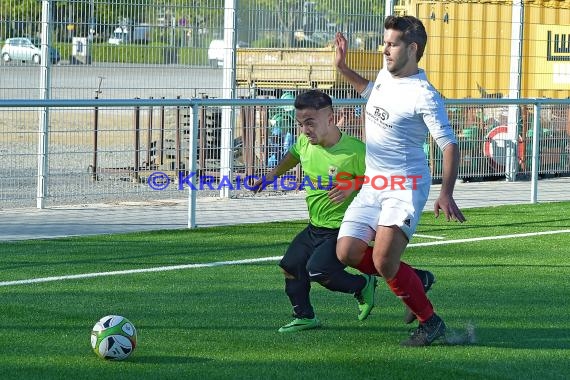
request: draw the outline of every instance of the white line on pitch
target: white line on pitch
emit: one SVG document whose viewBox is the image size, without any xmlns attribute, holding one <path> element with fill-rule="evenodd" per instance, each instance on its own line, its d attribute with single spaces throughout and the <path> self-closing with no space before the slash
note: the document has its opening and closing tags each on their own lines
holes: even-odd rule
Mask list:
<svg viewBox="0 0 570 380">
<path fill-rule="evenodd" d="M 432 239 L 445 239 L 445 237 L 429 235 L 417 234 L 412 235 L 415 237 L 418 237 Z"/>
<path fill-rule="evenodd" d="M 450 240 L 431 242 L 413 243 L 408 245 L 408 247 L 417 247 L 437 245 L 456 244 L 470 242 L 484 241 L 491 240 L 496 240 L 527 237 L 543 235 L 548 235 L 570 233 L 570 230 L 556 230 L 554 231 L 546 231 L 531 233 L 514 234 L 506 235 L 492 236 L 472 238 L 464 239 Z"/>
<path fill-rule="evenodd" d="M 255 263 L 267 261 L 275 261 L 281 259 L 281 256 L 228 261 L 197 264 L 189 264 L 170 266 L 155 267 L 117 271 L 107 272 L 99 272 L 71 275 L 58 276 L 23 280 L 8 281 L 0 282 L 0 286 L 4 286 L 24 284 L 28 284 L 73 279 L 82 279 L 86 278 L 110 276 L 128 274 L 156 272 L 178 270 L 196 268 L 212 267 L 230 265 Z"/>
<path fill-rule="evenodd" d="M 5 286 L 30 284 L 65 280 L 90 278 L 129 274 L 169 271 L 196 268 L 201 268 L 231 265 L 246 264 L 280 260 L 282 256 L 274 256 L 272 257 L 227 261 L 214 262 L 210 263 L 178 265 L 126 270 L 119 271 L 87 273 L 83 274 L 59 276 L 0 282 L 0 287 Z M 408 247 L 416 247 L 438 245 L 456 244 L 481 241 L 506 239 L 515 238 L 520 238 L 543 235 L 548 235 L 570 233 L 570 230 L 558 230 L 552 231 L 492 236 L 431 242 L 417 243 L 408 244 Z"/>
</svg>

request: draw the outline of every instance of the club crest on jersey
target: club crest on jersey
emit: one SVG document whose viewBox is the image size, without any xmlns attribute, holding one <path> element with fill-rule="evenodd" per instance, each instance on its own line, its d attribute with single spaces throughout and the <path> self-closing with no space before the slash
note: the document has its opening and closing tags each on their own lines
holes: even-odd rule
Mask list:
<svg viewBox="0 0 570 380">
<path fill-rule="evenodd" d="M 329 166 L 328 171 L 328 175 L 334 178 L 335 178 L 338 172 L 338 168 L 334 166 Z"/>
<path fill-rule="evenodd" d="M 389 119 L 389 113 L 384 109 L 380 107 L 375 107 L 374 110 L 374 117 L 381 121 L 385 121 Z"/>
</svg>

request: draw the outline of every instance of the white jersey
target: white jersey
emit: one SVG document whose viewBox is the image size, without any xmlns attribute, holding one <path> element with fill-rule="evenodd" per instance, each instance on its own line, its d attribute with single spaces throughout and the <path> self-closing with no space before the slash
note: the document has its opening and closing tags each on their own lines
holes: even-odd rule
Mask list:
<svg viewBox="0 0 570 380">
<path fill-rule="evenodd" d="M 432 184 L 424 148 L 428 130 L 442 150 L 448 143 L 456 143 L 455 135 L 451 128 L 442 98 L 432 85 L 428 81 L 424 71 L 420 70 L 418 74 L 403 78 L 394 78 L 387 70 L 382 69 L 373 85 L 363 92 L 362 96 L 367 97 L 365 126 L 366 136 L 366 175 L 370 178 L 377 176 L 422 176 L 417 184 Z"/>
</svg>

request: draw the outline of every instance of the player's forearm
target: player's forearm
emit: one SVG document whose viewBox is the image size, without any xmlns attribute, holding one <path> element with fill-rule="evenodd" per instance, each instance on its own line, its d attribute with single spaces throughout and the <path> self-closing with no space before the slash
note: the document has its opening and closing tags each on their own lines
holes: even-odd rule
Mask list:
<svg viewBox="0 0 570 380">
<path fill-rule="evenodd" d="M 266 175 L 266 179 L 270 181 L 277 177 L 282 175 L 296 166 L 300 162 L 297 158 L 288 152 L 280 161 L 279 164 Z"/>
<path fill-rule="evenodd" d="M 443 195 L 452 196 L 454 190 L 455 182 L 457 178 L 458 168 L 460 157 L 460 153 L 457 144 L 451 143 L 446 146 L 443 153 L 443 167 L 442 184 L 440 194 Z"/>
<path fill-rule="evenodd" d="M 359 94 L 363 92 L 366 88 L 369 82 L 369 81 L 358 74 L 345 64 L 341 64 L 336 67 L 338 71 L 347 81 Z"/>
</svg>

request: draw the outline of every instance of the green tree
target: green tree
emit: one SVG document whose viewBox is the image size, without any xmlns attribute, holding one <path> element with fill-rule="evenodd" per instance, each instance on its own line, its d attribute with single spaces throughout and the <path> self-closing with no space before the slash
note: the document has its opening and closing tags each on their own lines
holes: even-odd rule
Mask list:
<svg viewBox="0 0 570 380">
<path fill-rule="evenodd" d="M 0 32 L 7 37 L 16 36 L 35 36 L 39 31 L 39 22 L 41 14 L 41 2 L 34 0 L 22 0 L 18 1 L 10 0 L 0 0 L 0 20 L 3 20 L 4 27 L 2 28 L 5 30 Z"/>
<path fill-rule="evenodd" d="M 361 0 L 357 2 L 326 0 L 320 0 L 318 3 L 318 9 L 327 9 L 330 21 L 336 24 L 338 30 L 346 33 L 350 43 L 354 43 L 358 34 L 362 40 L 365 48 L 375 50 L 381 42 L 383 30 L 383 23 L 385 16 L 384 2 L 369 0 Z"/>
<path fill-rule="evenodd" d="M 357 2 L 326 0 L 320 0 L 317 4 L 317 8 L 321 10 L 327 10 L 329 15 L 330 20 L 340 26 L 341 25 L 348 29 L 347 25 L 352 24 L 355 29 L 363 31 L 377 31 L 378 23 L 381 27 L 384 17 L 384 2 L 372 0 L 361 0 Z"/>
<path fill-rule="evenodd" d="M 35 0 L 21 0 L 17 1 L 11 0 L 0 0 L 0 18 L 4 18 L 8 17 L 14 20 L 31 20 L 38 19 L 38 17 L 41 13 L 41 1 Z"/>
<path fill-rule="evenodd" d="M 301 27 L 304 1 L 296 0 L 242 0 L 239 4 L 241 13 L 248 9 L 250 14 L 241 16 L 248 19 L 251 25 L 272 24 L 277 21 L 276 25 L 272 25 L 275 29 L 282 47 L 291 47 L 294 43 L 294 34 L 295 30 Z M 259 36 L 253 31 L 253 38 L 265 37 Z M 270 20 L 268 24 L 266 20 Z"/>
<path fill-rule="evenodd" d="M 384 3 L 373 0 L 361 0 L 357 2 L 332 0 L 315 0 L 311 1 L 301 0 L 240 0 L 239 15 L 250 23 L 244 25 L 260 25 L 261 18 L 265 17 L 273 21 L 283 47 L 292 46 L 294 42 L 294 35 L 296 30 L 303 30 L 305 35 L 311 35 L 313 31 L 332 32 L 327 28 L 329 23 L 336 24 L 338 29 L 350 33 L 356 31 L 381 33 L 384 14 Z M 256 31 L 251 31 L 254 38 L 263 37 L 257 35 Z M 241 28 L 245 26 L 240 23 Z"/>
</svg>

